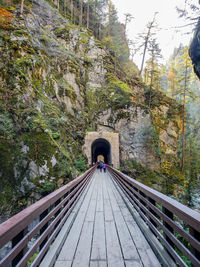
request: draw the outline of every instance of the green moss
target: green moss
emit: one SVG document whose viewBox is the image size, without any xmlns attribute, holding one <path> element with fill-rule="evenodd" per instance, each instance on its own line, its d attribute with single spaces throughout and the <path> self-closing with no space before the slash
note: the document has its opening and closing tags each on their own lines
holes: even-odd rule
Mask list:
<svg viewBox="0 0 200 267">
<path fill-rule="evenodd" d="M 67 82 L 66 81 L 65 79 L 61 78 L 58 82 L 58 87 L 59 85 L 58 91 L 58 95 L 61 97 L 67 96 L 74 101 L 76 98 L 77 97 L 75 92 L 74 91 L 74 90 L 71 85 Z"/>
<path fill-rule="evenodd" d="M 169 106 L 169 116 L 174 117 L 174 115 L 180 114 L 180 112 L 182 109 L 182 105 L 181 105 L 175 100 L 166 96 L 163 92 L 157 90 L 153 90 L 154 89 L 150 90 L 152 91 L 148 90 L 145 92 L 145 101 L 147 106 L 149 105 L 150 97 L 151 95 L 151 101 L 150 105 L 152 109 L 156 107 L 161 107 L 159 106 L 163 105 Z"/>
<path fill-rule="evenodd" d="M 127 119 L 128 122 L 130 119 L 130 112 L 126 111 L 127 112 L 123 111 L 119 111 L 117 114 L 115 121 L 115 123 L 120 120 L 123 119 Z"/>
<path fill-rule="evenodd" d="M 47 160 L 49 163 L 56 151 L 56 147 L 55 146 L 52 142 L 47 133 L 42 133 L 32 132 L 22 135 L 21 135 L 20 139 L 23 140 L 25 145 L 29 147 L 28 155 L 28 159 L 31 161 L 37 162 L 35 163 L 40 166 L 41 166 L 45 164 L 45 160 Z"/>
<path fill-rule="evenodd" d="M 111 73 L 107 73 L 106 75 L 106 79 L 109 87 L 114 91 L 119 91 L 124 92 L 131 95 L 133 93 L 132 91 L 127 84 L 118 79 L 115 75 Z"/>
<path fill-rule="evenodd" d="M 152 187 L 154 184 L 159 185 L 161 184 L 161 180 L 159 176 L 153 171 L 149 169 L 144 167 L 139 163 L 133 160 L 125 160 L 127 161 L 123 161 L 121 165 L 122 172 L 126 173 L 126 174 L 144 184 L 148 186 Z"/>
</svg>

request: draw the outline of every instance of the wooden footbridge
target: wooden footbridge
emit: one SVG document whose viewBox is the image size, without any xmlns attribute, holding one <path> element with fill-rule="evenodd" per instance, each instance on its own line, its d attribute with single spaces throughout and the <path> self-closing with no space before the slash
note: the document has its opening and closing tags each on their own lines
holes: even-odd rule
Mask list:
<svg viewBox="0 0 200 267">
<path fill-rule="evenodd" d="M 7 251 L 0 261 L 0 266 L 37 266 L 46 267 L 50 266 L 61 267 L 75 266 L 84 267 L 119 267 L 124 266 L 128 267 L 189 266 L 200 266 L 200 214 L 164 195 L 109 167 L 105 174 L 93 167 L 82 175 L 19 213 L 0 225 L 0 247 Z"/>
</svg>

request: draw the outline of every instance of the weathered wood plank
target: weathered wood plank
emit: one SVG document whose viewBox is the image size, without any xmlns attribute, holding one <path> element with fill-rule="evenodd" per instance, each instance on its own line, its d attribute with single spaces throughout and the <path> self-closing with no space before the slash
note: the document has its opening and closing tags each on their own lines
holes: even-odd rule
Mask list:
<svg viewBox="0 0 200 267">
<path fill-rule="evenodd" d="M 96 178 L 95 180 L 96 182 L 93 188 L 92 196 L 91 197 L 87 212 L 84 220 L 84 224 L 81 233 L 79 242 L 77 248 L 74 258 L 72 266 L 89 266 L 91 250 L 93 233 L 94 225 L 95 213 L 96 209 L 97 195 L 98 195 L 97 176 L 95 176 Z"/>
<path fill-rule="evenodd" d="M 90 261 L 90 267 L 107 267 L 107 262 L 105 261 Z"/>
<path fill-rule="evenodd" d="M 103 206 L 103 190 L 102 192 L 103 188 L 103 182 L 102 177 L 98 176 L 97 177 L 98 185 L 97 183 L 98 189 L 98 195 L 97 200 L 96 211 L 98 212 L 102 212 L 104 211 Z"/>
<path fill-rule="evenodd" d="M 85 221 L 84 224 L 80 238 L 80 240 L 78 244 L 74 259 L 72 266 L 74 267 L 83 266 L 89 266 L 91 249 L 92 238 L 94 222 L 90 221 Z"/>
<path fill-rule="evenodd" d="M 55 265 L 53 266 L 56 267 L 71 267 L 72 263 L 72 261 L 56 261 Z"/>
<path fill-rule="evenodd" d="M 133 241 L 128 228 L 124 219 L 117 201 L 116 196 L 114 193 L 116 193 L 117 190 L 116 189 L 111 180 L 110 182 L 110 186 L 108 187 L 107 188 L 110 199 L 111 204 L 113 211 L 114 218 L 118 234 L 124 259 L 129 260 L 136 260 L 140 262 L 140 257 L 137 250 L 135 245 Z M 118 196 L 118 202 L 120 198 L 121 200 L 121 196 Z"/>
<path fill-rule="evenodd" d="M 141 231 L 137 224 L 134 220 L 132 216 L 128 210 L 122 203 L 122 199 L 118 193 L 116 191 L 115 194 L 116 194 L 118 203 L 121 202 L 120 207 L 121 205 L 121 211 L 123 215 L 130 233 L 135 244 L 136 248 L 145 267 L 155 266 L 156 267 L 160 267 L 161 265 L 150 246 L 148 242 Z"/>
<path fill-rule="evenodd" d="M 97 193 L 97 186 L 96 183 L 93 189 L 92 196 L 90 200 L 89 206 L 86 214 L 85 221 L 93 221 L 94 223 L 95 213 L 96 207 L 97 195 L 98 191 Z"/>
<path fill-rule="evenodd" d="M 108 266 L 111 267 L 125 267 L 124 262 L 120 246 L 114 221 L 107 221 L 105 222 L 106 234 L 106 240 L 107 256 Z"/>
<path fill-rule="evenodd" d="M 107 190 L 110 185 L 109 184 L 108 179 L 109 179 L 108 175 L 105 175 L 103 183 L 104 206 L 105 214 L 105 222 L 106 242 L 107 256 L 108 266 L 113 267 L 120 267 L 125 266 L 119 241 L 115 224 L 111 205 L 109 195 Z"/>
<path fill-rule="evenodd" d="M 108 179 L 107 176 L 105 180 L 105 177 L 104 177 L 102 181 L 103 183 L 103 195 L 104 207 L 105 221 L 114 221 L 113 215 L 112 213 L 112 209 L 110 203 L 110 201 L 107 190 L 107 186 L 106 182 L 107 183 L 106 179 Z"/>
<path fill-rule="evenodd" d="M 91 259 L 94 260 L 106 260 L 106 247 L 105 234 L 104 217 L 104 213 L 102 212 L 96 212 L 94 229 L 93 238 L 92 248 Z"/>
<path fill-rule="evenodd" d="M 130 260 L 125 260 L 125 266 L 128 267 L 146 267 L 146 265 L 144 265 L 140 262 L 142 261 Z"/>
<path fill-rule="evenodd" d="M 49 250 L 40 264 L 40 267 L 52 267 L 54 264 L 58 255 L 60 252 L 64 243 L 71 228 L 79 210 L 90 187 L 91 181 L 90 181 L 76 205 L 66 221 L 56 239 L 52 245 Z"/>
<path fill-rule="evenodd" d="M 58 257 L 58 260 L 61 261 L 67 261 L 73 260 L 73 259 L 75 252 L 79 239 L 84 221 L 86 213 L 88 209 L 89 204 L 94 186 L 94 179 L 91 184 L 91 186 L 83 203 L 76 218 L 72 227 L 68 235 L 61 251 Z"/>
</svg>

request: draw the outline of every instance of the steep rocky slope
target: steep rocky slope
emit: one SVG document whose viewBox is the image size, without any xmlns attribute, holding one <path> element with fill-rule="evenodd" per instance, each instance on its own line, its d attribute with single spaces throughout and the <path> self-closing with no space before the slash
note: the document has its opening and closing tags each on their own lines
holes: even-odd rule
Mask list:
<svg viewBox="0 0 200 267">
<path fill-rule="evenodd" d="M 142 167 L 159 170 L 164 169 L 166 164 L 176 162 L 177 137 L 180 130 L 180 107 L 176 103 L 159 92 L 153 92 L 151 103 L 151 108 L 149 108 L 149 96 L 138 77 L 129 80 L 124 73 L 114 67 L 112 58 L 107 51 L 102 48 L 102 44 L 93 37 L 86 29 L 77 27 L 71 24 L 46 2 L 42 0 L 32 1 L 31 8 L 26 8 L 23 17 L 19 16 L 19 7 L 12 8 L 11 13 L 7 13 L 6 20 L 4 15 L 7 11 L 0 9 L 0 58 L 0 185 L 1 189 L 0 198 L 1 213 L 12 208 L 22 208 L 71 179 L 87 168 L 86 158 L 82 150 L 85 132 L 97 129 L 99 124 L 106 130 L 119 131 L 120 139 L 120 151 L 122 168 L 131 173 L 135 171 L 135 162 L 140 163 Z"/>
</svg>

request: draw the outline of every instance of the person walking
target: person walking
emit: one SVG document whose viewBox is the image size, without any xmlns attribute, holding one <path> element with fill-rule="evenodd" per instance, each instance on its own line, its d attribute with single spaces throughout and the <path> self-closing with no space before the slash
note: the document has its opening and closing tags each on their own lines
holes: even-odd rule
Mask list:
<svg viewBox="0 0 200 267">
<path fill-rule="evenodd" d="M 99 165 L 100 172 L 102 172 L 103 164 L 102 160 L 101 162 L 100 160 Z"/>
<path fill-rule="evenodd" d="M 107 164 L 103 163 L 103 168 L 105 174 L 106 172 L 106 165 Z"/>
</svg>

